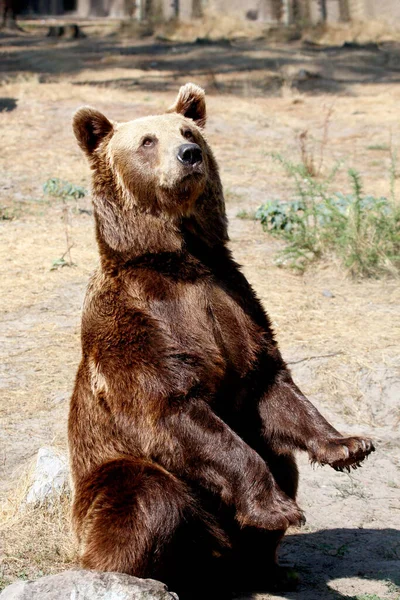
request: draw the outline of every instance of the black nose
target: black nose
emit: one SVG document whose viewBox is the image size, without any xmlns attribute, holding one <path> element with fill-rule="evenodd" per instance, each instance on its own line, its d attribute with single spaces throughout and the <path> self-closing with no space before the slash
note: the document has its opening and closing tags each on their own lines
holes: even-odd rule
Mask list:
<svg viewBox="0 0 400 600">
<path fill-rule="evenodd" d="M 188 143 L 180 146 L 178 150 L 177 159 L 183 164 L 188 166 L 198 164 L 202 162 L 202 151 L 199 145 L 192 143 Z"/>
</svg>

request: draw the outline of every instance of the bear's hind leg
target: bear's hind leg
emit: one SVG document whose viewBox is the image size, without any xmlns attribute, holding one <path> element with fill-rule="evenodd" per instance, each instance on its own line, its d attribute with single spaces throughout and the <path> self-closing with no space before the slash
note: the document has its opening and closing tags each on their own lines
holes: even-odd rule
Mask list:
<svg viewBox="0 0 400 600">
<path fill-rule="evenodd" d="M 234 572 L 237 576 L 237 590 L 254 591 L 289 590 L 296 587 L 298 579 L 293 569 L 278 566 L 277 553 L 280 542 L 285 534 L 284 530 L 269 531 L 246 527 L 239 531 L 238 535 L 234 542 L 235 567 Z M 279 487 L 292 499 L 296 498 L 298 483 L 298 471 L 294 455 L 278 455 L 266 448 L 260 453 L 267 463 Z"/>
<path fill-rule="evenodd" d="M 175 477 L 153 463 L 137 459 L 121 458 L 105 463 L 83 481 L 78 482 L 74 499 L 73 518 L 81 547 L 81 562 L 84 568 L 106 571 L 122 572 L 141 577 L 159 579 L 168 585 L 169 589 L 182 595 L 181 600 L 194 597 L 204 584 L 207 590 L 209 582 L 209 573 L 216 561 L 215 557 L 223 554 L 228 542 L 224 534 L 208 515 L 198 505 L 186 485 Z M 188 587 L 192 592 L 187 594 Z"/>
</svg>

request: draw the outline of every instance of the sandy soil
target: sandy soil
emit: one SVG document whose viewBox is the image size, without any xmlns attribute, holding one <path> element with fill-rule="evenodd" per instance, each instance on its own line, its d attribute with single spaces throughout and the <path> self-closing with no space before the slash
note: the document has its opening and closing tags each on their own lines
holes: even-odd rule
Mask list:
<svg viewBox="0 0 400 600">
<path fill-rule="evenodd" d="M 344 475 L 327 468 L 312 469 L 303 455 L 299 457 L 301 476 L 299 503 L 306 510 L 307 526 L 289 533 L 281 549 L 281 562 L 295 566 L 302 579 L 298 592 L 255 596 L 261 598 L 392 600 L 400 598 L 400 446 L 398 433 L 400 421 L 400 293 L 398 279 L 350 281 L 334 261 L 320 265 L 300 277 L 273 264 L 279 243 L 261 231 L 260 224 L 236 217 L 241 210 L 252 211 L 267 198 L 287 198 L 292 194 L 291 184 L 270 157 L 272 150 L 299 161 L 298 133 L 308 129 L 312 151 L 319 161 L 325 114 L 333 110 L 322 165 L 326 172 L 339 158 L 362 173 L 366 193 L 389 194 L 389 146 L 399 149 L 400 47 L 393 44 L 363 47 L 329 48 L 249 42 L 189 43 L 141 41 L 92 36 L 83 40 L 54 42 L 35 34 L 0 37 L 0 173 L 0 258 L 3 278 L 0 307 L 0 492 L 5 506 L 14 500 L 18 477 L 23 476 L 40 446 L 53 444 L 65 449 L 68 402 L 80 353 L 79 332 L 80 313 L 86 282 L 97 261 L 89 197 L 70 203 L 68 220 L 74 266 L 51 271 L 52 262 L 66 252 L 65 215 L 61 201 L 44 196 L 42 185 L 49 177 L 57 177 L 89 187 L 89 170 L 73 139 L 70 124 L 73 111 L 82 104 L 92 104 L 117 121 L 161 111 L 171 104 L 180 83 L 191 79 L 205 86 L 209 94 L 207 134 L 218 158 L 225 187 L 233 252 L 270 313 L 282 350 L 300 387 L 342 432 L 369 433 L 376 441 L 377 451 L 360 470 Z M 73 557 L 62 552 L 66 523 L 56 526 L 51 515 L 42 520 L 41 530 L 32 520 L 3 527 L 4 538 L 0 546 L 0 586 L 18 577 L 32 577 L 68 566 Z M 345 171 L 338 178 L 338 190 L 347 191 Z"/>
</svg>

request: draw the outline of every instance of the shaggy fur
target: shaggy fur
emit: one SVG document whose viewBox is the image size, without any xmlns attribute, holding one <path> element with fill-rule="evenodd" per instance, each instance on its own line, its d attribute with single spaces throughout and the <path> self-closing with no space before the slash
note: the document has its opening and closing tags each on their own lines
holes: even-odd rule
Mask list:
<svg viewBox="0 0 400 600">
<path fill-rule="evenodd" d="M 80 542 L 82 566 L 162 579 L 185 598 L 202 597 L 212 576 L 217 596 L 222 598 L 220 589 L 243 585 L 245 577 L 272 576 L 277 545 L 288 526 L 302 523 L 303 515 L 296 503 L 297 471 L 293 451 L 306 450 L 313 461 L 340 469 L 358 465 L 374 448 L 369 439 L 343 437 L 326 421 L 295 385 L 275 342 L 270 322 L 256 295 L 227 250 L 228 238 L 223 193 L 216 163 L 202 131 L 206 120 L 204 91 L 190 83 L 182 88 L 168 113 L 116 125 L 92 108 L 81 108 L 74 117 L 74 132 L 93 169 L 93 204 L 101 265 L 89 284 L 82 317 L 82 357 L 70 406 L 69 439 L 74 486 L 73 521 Z M 203 160 L 186 165 L 176 158 L 181 145 L 198 144 Z"/>
</svg>

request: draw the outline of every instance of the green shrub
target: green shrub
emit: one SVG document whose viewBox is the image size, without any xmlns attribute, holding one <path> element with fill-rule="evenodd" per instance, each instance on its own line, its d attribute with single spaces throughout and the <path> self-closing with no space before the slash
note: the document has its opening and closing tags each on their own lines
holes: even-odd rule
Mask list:
<svg viewBox="0 0 400 600">
<path fill-rule="evenodd" d="M 87 191 L 81 186 L 56 178 L 49 178 L 43 185 L 43 190 L 46 195 L 60 199 L 62 210 L 62 219 L 64 223 L 64 228 L 66 243 L 66 249 L 62 256 L 52 261 L 50 271 L 55 271 L 66 266 L 71 267 L 76 266 L 72 259 L 71 250 L 74 245 L 71 235 L 71 209 L 68 201 L 73 200 L 77 201 L 86 195 Z M 64 259 L 67 255 L 68 260 Z"/>
<path fill-rule="evenodd" d="M 76 185 L 67 181 L 62 180 L 58 178 L 49 178 L 43 185 L 43 190 L 45 194 L 53 197 L 57 197 L 65 199 L 74 199 L 76 200 L 83 197 L 87 194 L 87 191 L 81 186 Z"/>
<path fill-rule="evenodd" d="M 296 199 L 289 202 L 270 201 L 259 207 L 254 218 L 260 221 L 265 230 L 285 240 L 288 245 L 278 254 L 277 263 L 302 271 L 314 260 L 332 254 L 340 258 L 343 264 L 352 276 L 378 276 L 385 273 L 397 274 L 400 268 L 400 208 L 394 200 L 394 180 L 391 176 L 391 198 L 369 196 L 364 194 L 359 173 L 351 168 L 348 172 L 352 193 L 346 194 L 331 191 L 332 182 L 340 165 L 337 165 L 326 179 L 320 181 L 310 175 L 304 165 L 297 165 L 284 160 L 280 155 L 274 155 L 275 160 L 279 161 L 294 181 L 296 190 Z"/>
</svg>

